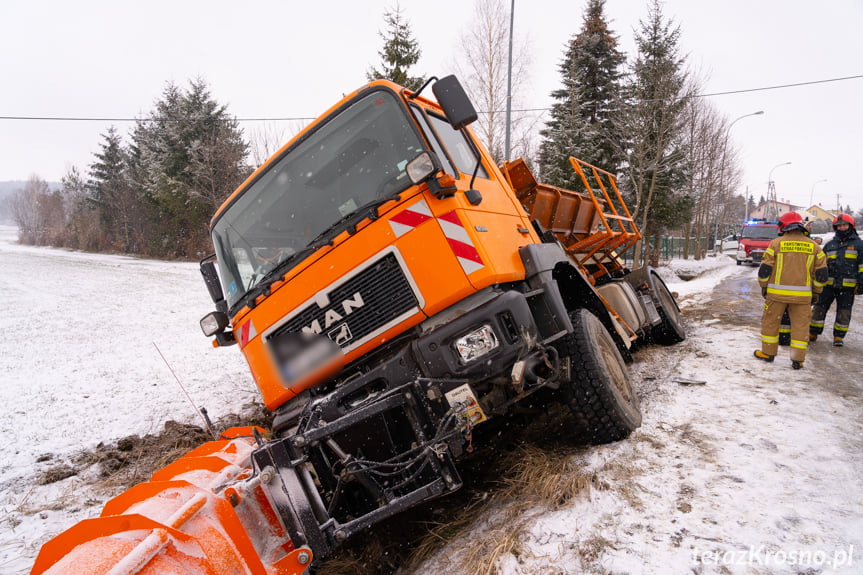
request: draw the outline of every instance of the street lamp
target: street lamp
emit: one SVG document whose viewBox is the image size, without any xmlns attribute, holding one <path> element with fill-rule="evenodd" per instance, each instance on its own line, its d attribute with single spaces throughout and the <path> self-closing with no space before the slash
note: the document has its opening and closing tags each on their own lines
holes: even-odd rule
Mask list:
<svg viewBox="0 0 863 575">
<path fill-rule="evenodd" d="M 827 182 L 829 180 L 825 179 L 821 179 L 813 183 L 811 188 L 810 197 L 810 204 L 808 208 L 807 209 L 814 205 L 813 202 L 814 192 L 815 186 L 819 183 Z"/>
<path fill-rule="evenodd" d="M 788 161 L 788 162 L 781 163 L 776 165 L 770 170 L 768 178 L 768 186 L 769 188 L 772 183 L 772 172 L 777 168 L 785 165 L 789 165 L 793 162 Z"/>
<path fill-rule="evenodd" d="M 718 193 L 721 194 L 724 186 L 724 167 L 726 155 L 728 139 L 730 134 L 730 130 L 736 122 L 744 118 L 764 114 L 763 109 L 755 112 L 741 116 L 732 121 L 726 131 L 720 168 L 720 183 Z M 721 245 L 718 228 L 719 228 L 719 202 L 717 201 L 716 209 L 717 209 L 715 224 L 714 253 L 716 250 L 717 241 Z"/>
<path fill-rule="evenodd" d="M 790 160 L 776 165 L 770 170 L 768 178 L 768 196 L 767 200 L 769 204 L 772 200 L 773 206 L 772 212 L 770 212 L 768 207 L 768 213 L 776 212 L 776 217 L 778 220 L 778 211 L 776 207 L 775 188 L 774 184 L 772 180 L 772 173 L 776 168 L 787 165 L 791 164 Z"/>
</svg>

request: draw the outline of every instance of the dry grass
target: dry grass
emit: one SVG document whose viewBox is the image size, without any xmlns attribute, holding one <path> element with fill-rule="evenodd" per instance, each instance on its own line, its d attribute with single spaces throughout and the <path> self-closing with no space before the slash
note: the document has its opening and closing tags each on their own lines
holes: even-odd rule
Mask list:
<svg viewBox="0 0 863 575">
<path fill-rule="evenodd" d="M 479 496 L 450 521 L 435 525 L 417 546 L 409 559 L 408 566 L 415 566 L 432 555 L 443 545 L 461 539 L 446 557 L 451 565 L 458 565 L 462 573 L 485 575 L 497 575 L 499 559 L 507 555 L 519 556 L 525 553 L 521 544 L 531 517 L 535 514 L 558 510 L 567 506 L 594 489 L 602 490 L 606 487 L 595 472 L 584 469 L 572 450 L 542 449 L 533 445 L 522 444 L 503 460 L 494 463 L 500 470 L 499 486 L 490 497 Z M 485 525 L 476 526 L 481 518 Z"/>
</svg>

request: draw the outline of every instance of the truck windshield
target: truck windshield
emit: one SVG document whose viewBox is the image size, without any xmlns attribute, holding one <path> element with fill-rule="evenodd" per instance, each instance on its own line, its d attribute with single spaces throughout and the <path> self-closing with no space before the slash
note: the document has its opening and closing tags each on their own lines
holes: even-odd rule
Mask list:
<svg viewBox="0 0 863 575">
<path fill-rule="evenodd" d="M 778 235 L 778 227 L 774 225 L 763 225 L 761 226 L 744 226 L 742 232 L 742 238 L 753 239 L 775 239 Z"/>
<path fill-rule="evenodd" d="M 409 187 L 411 183 L 405 171 L 406 164 L 425 148 L 397 97 L 389 91 L 375 89 L 338 112 L 310 134 L 290 148 L 244 190 L 219 217 L 212 229 L 212 236 L 228 305 L 233 307 L 252 289 L 289 269 L 313 253 L 325 241 L 336 236 L 351 224 L 350 216 L 366 206 L 393 196 Z"/>
</svg>

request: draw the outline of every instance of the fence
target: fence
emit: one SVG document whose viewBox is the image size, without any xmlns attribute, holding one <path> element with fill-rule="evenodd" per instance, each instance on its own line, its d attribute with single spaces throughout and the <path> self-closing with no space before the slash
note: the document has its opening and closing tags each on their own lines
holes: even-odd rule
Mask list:
<svg viewBox="0 0 863 575">
<path fill-rule="evenodd" d="M 686 238 L 674 236 L 661 236 L 659 239 L 659 257 L 660 261 L 666 261 L 672 259 L 683 257 Z M 710 249 L 709 238 L 705 236 L 700 237 L 690 237 L 688 255 L 693 258 L 696 249 L 696 245 L 700 243 L 703 253 Z M 621 254 L 628 268 L 633 268 L 634 247 Z M 656 249 L 654 237 L 644 239 L 644 245 L 643 249 L 651 250 Z M 649 248 L 646 247 L 649 242 Z"/>
</svg>

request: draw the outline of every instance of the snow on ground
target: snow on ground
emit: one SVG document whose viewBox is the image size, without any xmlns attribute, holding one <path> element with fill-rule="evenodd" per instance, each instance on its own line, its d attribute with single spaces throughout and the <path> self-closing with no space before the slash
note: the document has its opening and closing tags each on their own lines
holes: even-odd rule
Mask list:
<svg viewBox="0 0 863 575">
<path fill-rule="evenodd" d="M 78 451 L 133 434 L 158 433 L 167 419 L 201 424 L 199 417 L 159 354 L 160 349 L 193 401 L 207 409 L 212 419 L 236 412 L 260 397 L 243 359 L 236 349 L 214 349 L 199 328 L 199 319 L 214 307 L 195 264 L 157 261 L 16 245 L 16 230 L 0 225 L 0 289 L 5 303 L 0 331 L 0 429 L 4 447 L 0 453 L 0 573 L 28 572 L 41 542 L 83 518 L 98 515 L 101 505 L 66 510 L 46 510 L 40 515 L 24 515 L 19 510 L 42 507 L 52 499 L 75 491 L 82 479 L 73 477 L 50 486 L 33 486 L 36 473 Z M 36 463 L 40 456 L 54 454 L 50 461 Z"/>
<path fill-rule="evenodd" d="M 534 509 L 521 518 L 520 552 L 499 555 L 496 565 L 502 575 L 590 573 L 644 575 L 687 573 L 781 574 L 790 573 L 863 573 L 863 422 L 861 360 L 862 345 L 853 325 L 845 348 L 837 350 L 822 341 L 811 346 L 804 371 L 791 371 L 786 349 L 781 351 L 774 365 L 755 361 L 751 351 L 760 346 L 758 321 L 741 322 L 742 313 L 760 317 L 755 269 L 721 257 L 700 262 L 676 262 L 660 269 L 671 291 L 679 293 L 688 331 L 687 341 L 668 348 L 650 348 L 638 352 L 629 371 L 642 402 L 643 426 L 624 442 L 586 449 L 573 455 L 579 466 L 594 473 L 593 487 L 576 502 L 560 510 Z M 506 510 L 497 508 L 476 519 L 474 531 L 443 548 L 413 573 L 458 572 L 473 542 L 487 538 Z M 742 294 L 749 288 L 757 297 L 749 301 L 730 292 L 727 305 L 687 314 L 687 309 L 706 303 L 710 291 L 723 279 L 734 281 Z M 674 271 L 702 273 L 690 282 L 673 281 Z"/>
<path fill-rule="evenodd" d="M 735 261 L 730 255 L 709 256 L 699 261 L 677 259 L 660 266 L 657 270 L 663 278 L 669 290 L 676 294 L 676 298 L 681 309 L 706 301 L 710 296 L 711 291 L 719 282 L 737 271 L 731 264 Z"/>
<path fill-rule="evenodd" d="M 582 468 L 593 470 L 606 487 L 592 490 L 570 506 L 558 511 L 533 510 L 524 519 L 523 554 L 502 556 L 496 565 L 504 575 L 528 573 L 863 573 L 863 427 L 860 371 L 836 371 L 834 351 L 822 342 L 812 347 L 805 371 L 792 373 L 784 355 L 774 365 L 758 364 L 749 356 L 758 343 L 758 326 L 744 325 L 738 314 L 759 304 L 740 300 L 711 313 L 699 313 L 722 280 L 754 283 L 755 271 L 721 255 L 700 261 L 675 261 L 659 270 L 684 310 L 689 339 L 677 346 L 641 350 L 630 370 L 643 404 L 644 424 L 629 440 L 576 453 Z M 198 319 L 212 307 L 195 264 L 162 262 L 15 245 L 14 229 L 0 227 L 0 288 L 7 303 L 0 333 L 0 432 L 5 441 L 0 464 L 0 573 L 28 573 L 41 543 L 83 518 L 99 515 L 104 499 L 75 476 L 47 486 L 34 485 L 34 476 L 47 465 L 36 460 L 50 452 L 54 463 L 84 448 L 132 434 L 156 432 L 167 419 L 196 423 L 196 414 L 152 344 L 156 343 L 193 399 L 217 418 L 259 398 L 241 354 L 235 349 L 213 349 L 198 327 Z M 450 545 L 415 572 L 458 572 L 459 549 Z M 863 345 L 853 326 L 843 355 L 862 357 Z M 481 527 L 471 537 L 460 540 L 484 537 Z M 698 277 L 683 282 L 676 274 Z"/>
</svg>

